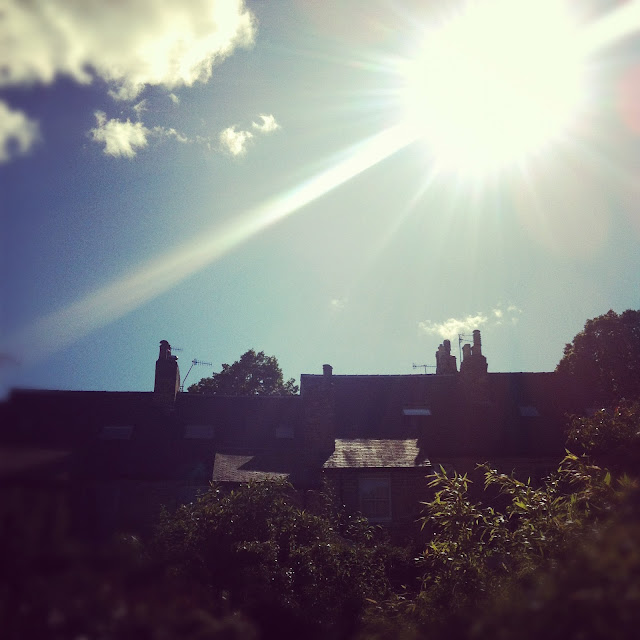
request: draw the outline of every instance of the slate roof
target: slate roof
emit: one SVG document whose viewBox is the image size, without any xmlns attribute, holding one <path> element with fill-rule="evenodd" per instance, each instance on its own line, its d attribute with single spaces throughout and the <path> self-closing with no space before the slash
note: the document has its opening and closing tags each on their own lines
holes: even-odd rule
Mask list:
<svg viewBox="0 0 640 640">
<path fill-rule="evenodd" d="M 212 481 L 217 482 L 225 482 L 240 483 L 273 479 L 287 479 L 297 486 L 319 486 L 321 479 L 320 470 L 326 457 L 289 449 L 281 450 L 273 449 L 268 451 L 251 452 L 247 451 L 225 452 L 216 452 L 213 468 Z"/>
<path fill-rule="evenodd" d="M 392 468 L 425 467 L 431 466 L 429 460 L 421 453 L 417 439 L 386 440 L 376 439 L 336 439 L 334 452 L 323 465 L 324 469 L 339 468 Z"/>
</svg>

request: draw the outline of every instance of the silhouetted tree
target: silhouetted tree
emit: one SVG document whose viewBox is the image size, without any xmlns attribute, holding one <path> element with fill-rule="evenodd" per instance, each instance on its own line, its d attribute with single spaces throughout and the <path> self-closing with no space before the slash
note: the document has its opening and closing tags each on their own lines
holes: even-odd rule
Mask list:
<svg viewBox="0 0 640 640">
<path fill-rule="evenodd" d="M 262 351 L 256 353 L 252 348 L 240 357 L 240 359 L 232 364 L 223 364 L 221 371 L 201 380 L 188 388 L 188 392 L 195 393 L 218 395 L 293 395 L 299 392 L 293 377 L 284 382 L 282 371 L 275 356 L 268 356 Z"/>
<path fill-rule="evenodd" d="M 640 399 L 640 311 L 628 310 L 620 314 L 611 310 L 607 313 L 587 321 L 583 331 L 577 334 L 571 343 L 565 345 L 564 354 L 556 368 L 557 372 L 571 377 L 587 390 L 597 402 L 601 402 L 607 406 L 613 406 L 624 400 L 629 401 Z"/>
</svg>

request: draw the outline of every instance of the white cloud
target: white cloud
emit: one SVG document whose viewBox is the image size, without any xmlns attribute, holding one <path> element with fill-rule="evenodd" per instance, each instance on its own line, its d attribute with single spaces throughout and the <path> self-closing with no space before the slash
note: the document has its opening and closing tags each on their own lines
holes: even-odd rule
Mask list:
<svg viewBox="0 0 640 640">
<path fill-rule="evenodd" d="M 465 317 L 459 318 L 451 318 L 439 323 L 428 321 L 420 322 L 419 327 L 422 331 L 428 334 L 435 335 L 450 339 L 457 337 L 458 334 L 468 334 L 484 325 L 495 326 L 501 326 L 506 320 L 516 325 L 519 320 L 518 316 L 523 311 L 514 305 L 509 305 L 506 310 L 503 310 L 502 305 L 499 304 L 488 313 L 479 312 L 474 315 L 469 314 Z"/>
<path fill-rule="evenodd" d="M 420 329 L 428 334 L 438 335 L 444 338 L 450 339 L 455 337 L 459 334 L 468 334 L 477 329 L 488 321 L 488 317 L 480 312 L 475 315 L 469 315 L 461 319 L 452 318 L 440 323 L 436 323 L 429 321 L 419 323 Z"/>
<path fill-rule="evenodd" d="M 246 152 L 246 146 L 248 142 L 253 136 L 252 132 L 241 130 L 237 130 L 235 125 L 222 130 L 219 136 L 219 141 L 223 149 L 235 157 L 243 154 Z"/>
<path fill-rule="evenodd" d="M 175 105 L 179 105 L 180 103 L 180 98 L 173 92 L 169 94 L 169 97 L 171 100 Z"/>
<path fill-rule="evenodd" d="M 263 114 L 260 114 L 259 117 L 262 121 L 261 123 L 252 122 L 252 127 L 261 133 L 269 133 L 274 131 L 280 128 L 280 125 L 276 121 L 275 117 L 271 114 L 267 115 Z"/>
<path fill-rule="evenodd" d="M 234 156 L 239 156 L 246 153 L 248 143 L 255 136 L 250 130 L 238 129 L 237 125 L 233 125 L 221 131 L 218 138 L 221 148 L 226 152 Z M 273 115 L 260 114 L 258 117 L 261 119 L 261 123 L 252 122 L 252 127 L 256 132 L 256 134 L 265 134 L 270 133 L 280 128 L 280 126 Z"/>
<path fill-rule="evenodd" d="M 340 310 L 344 309 L 347 303 L 347 298 L 335 298 L 330 300 L 329 306 L 331 311 L 336 312 L 340 311 Z"/>
<path fill-rule="evenodd" d="M 141 122 L 132 123 L 128 120 L 107 119 L 105 112 L 97 111 L 95 115 L 98 125 L 90 131 L 94 141 L 104 143 L 104 154 L 116 157 L 122 156 L 131 158 L 135 156 L 138 149 L 146 147 L 148 143 L 147 138 L 150 132 Z"/>
<path fill-rule="evenodd" d="M 7 103 L 0 99 L 0 163 L 8 162 L 13 156 L 27 153 L 40 137 L 38 123 L 30 118 L 22 111 L 11 109 Z"/>
<path fill-rule="evenodd" d="M 67 75 L 81 83 L 90 83 L 95 75 L 109 82 L 112 96 L 121 99 L 134 99 L 146 85 L 159 85 L 170 89 L 210 80 L 213 66 L 231 54 L 236 47 L 252 45 L 255 34 L 255 19 L 242 0 L 226 0 L 219 2 L 208 0 L 187 0 L 177 3 L 172 0 L 120 0 L 116 3 L 100 0 L 28 2 L 21 0 L 4 0 L 0 28 L 0 86 L 53 82 L 58 75 Z"/>
</svg>

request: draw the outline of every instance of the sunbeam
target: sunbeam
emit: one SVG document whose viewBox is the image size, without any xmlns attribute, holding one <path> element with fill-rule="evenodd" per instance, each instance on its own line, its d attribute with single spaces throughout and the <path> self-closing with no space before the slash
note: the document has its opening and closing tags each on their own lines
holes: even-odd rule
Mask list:
<svg viewBox="0 0 640 640">
<path fill-rule="evenodd" d="M 183 280 L 221 257 L 264 230 L 289 216 L 415 141 L 415 135 L 402 125 L 396 125 L 357 144 L 340 154 L 344 159 L 331 164 L 328 168 L 264 204 L 260 205 L 228 223 L 215 228 L 203 239 L 199 239 L 144 264 L 136 272 L 115 280 L 64 308 L 42 317 L 6 340 L 3 349 L 17 355 L 22 363 L 30 363 L 52 354 L 76 342 L 93 331 L 118 319 L 173 287 Z"/>
</svg>

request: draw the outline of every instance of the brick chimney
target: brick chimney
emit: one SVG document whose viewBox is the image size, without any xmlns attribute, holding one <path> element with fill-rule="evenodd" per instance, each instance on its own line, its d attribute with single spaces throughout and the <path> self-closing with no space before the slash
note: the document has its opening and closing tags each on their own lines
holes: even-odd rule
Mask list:
<svg viewBox="0 0 640 640">
<path fill-rule="evenodd" d="M 174 407 L 175 400 L 180 387 L 180 375 L 177 361 L 177 357 L 171 354 L 171 347 L 168 341 L 162 340 L 160 344 L 159 356 L 156 362 L 155 372 L 154 395 L 154 399 L 157 403 L 170 408 Z"/>
<path fill-rule="evenodd" d="M 457 373 L 456 357 L 451 355 L 451 345 L 450 340 L 446 339 L 439 346 L 435 355 L 436 359 L 436 375 L 442 375 L 453 374 Z"/>
<path fill-rule="evenodd" d="M 322 376 L 316 375 L 301 375 L 301 397 L 304 410 L 304 441 L 308 451 L 327 453 L 333 452 L 335 448 L 335 403 L 333 373 L 331 365 L 324 364 Z"/>
<path fill-rule="evenodd" d="M 461 378 L 467 386 L 470 399 L 475 402 L 486 402 L 488 393 L 487 388 L 487 376 L 488 366 L 486 357 L 482 354 L 481 339 L 481 335 L 479 330 L 473 330 L 473 345 L 464 344 L 463 349 L 463 357 L 460 369 Z"/>
</svg>

